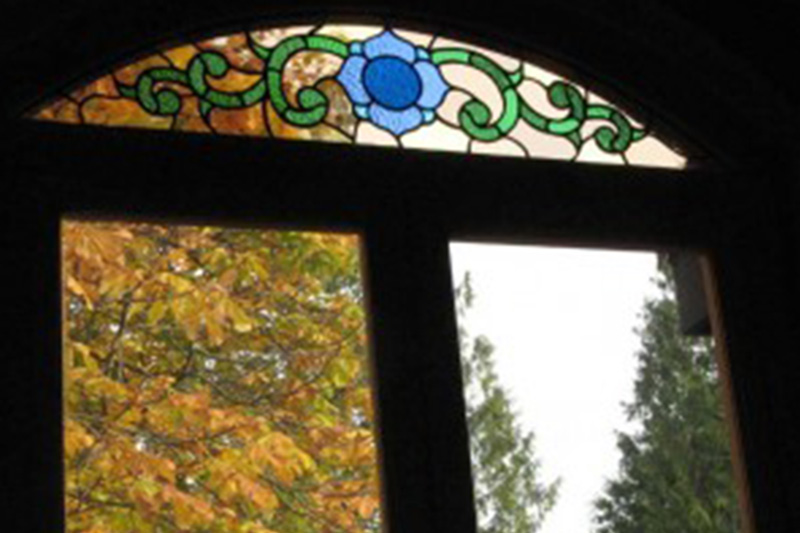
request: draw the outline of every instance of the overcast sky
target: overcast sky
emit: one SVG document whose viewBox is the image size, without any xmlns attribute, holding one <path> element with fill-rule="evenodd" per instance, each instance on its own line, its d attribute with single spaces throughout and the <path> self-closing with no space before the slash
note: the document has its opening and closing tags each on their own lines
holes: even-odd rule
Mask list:
<svg viewBox="0 0 800 533">
<path fill-rule="evenodd" d="M 465 271 L 470 271 L 476 300 L 465 322 L 470 335 L 485 334 L 496 347 L 497 370 L 502 383 L 510 392 L 524 427 L 536 433 L 536 456 L 541 462 L 545 481 L 562 478 L 561 492 L 554 510 L 548 515 L 541 533 L 587 533 L 592 531 L 592 501 L 602 492 L 604 480 L 615 476 L 619 458 L 614 431 L 633 429 L 625 419 L 621 403 L 632 399 L 638 338 L 634 332 L 645 297 L 657 293 L 650 280 L 656 273 L 656 254 L 547 247 L 492 245 L 457 243 L 450 246 L 455 283 L 461 282 Z"/>
</svg>

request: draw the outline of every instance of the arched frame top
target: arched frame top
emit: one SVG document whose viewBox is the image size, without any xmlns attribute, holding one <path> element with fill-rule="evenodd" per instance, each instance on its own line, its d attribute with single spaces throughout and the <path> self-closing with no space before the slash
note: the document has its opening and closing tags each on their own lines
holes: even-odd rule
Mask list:
<svg viewBox="0 0 800 533">
<path fill-rule="evenodd" d="M 571 161 L 683 169 L 688 157 L 655 136 L 646 125 L 580 84 L 533 63 L 447 37 L 384 25 L 325 23 L 317 25 L 276 26 L 225 34 L 170 47 L 112 70 L 28 114 L 34 119 L 66 123 L 154 129 L 207 134 L 242 135 Z"/>
</svg>

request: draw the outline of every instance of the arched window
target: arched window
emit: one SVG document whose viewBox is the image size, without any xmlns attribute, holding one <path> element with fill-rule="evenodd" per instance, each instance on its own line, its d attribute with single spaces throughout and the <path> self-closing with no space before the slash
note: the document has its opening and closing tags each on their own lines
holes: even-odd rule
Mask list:
<svg viewBox="0 0 800 533">
<path fill-rule="evenodd" d="M 256 28 L 165 48 L 76 88 L 31 115 L 35 119 L 67 123 L 267 137 L 434 150 L 680 169 L 686 166 L 686 157 L 665 145 L 640 122 L 634 120 L 598 94 L 539 65 L 438 35 L 409 31 L 397 27 L 324 23 L 317 25 Z"/>
<path fill-rule="evenodd" d="M 730 354 L 732 398 L 741 415 L 743 456 L 759 524 L 779 523 L 784 485 L 771 483 L 769 423 L 758 416 L 769 403 L 765 391 L 745 377 L 758 366 L 751 354 L 756 346 L 789 322 L 758 323 L 758 335 L 747 337 L 742 287 L 760 267 L 747 254 L 758 250 L 759 239 L 749 234 L 757 219 L 737 216 L 736 207 L 763 197 L 730 186 L 735 171 L 712 168 L 691 135 L 674 135 L 687 120 L 679 109 L 660 116 L 644 104 L 659 100 L 656 88 L 639 101 L 636 94 L 621 96 L 592 81 L 604 65 L 583 72 L 532 53 L 520 38 L 487 47 L 487 35 L 391 22 L 344 24 L 346 18 L 308 24 L 273 22 L 199 34 L 121 61 L 83 62 L 77 82 L 26 109 L 17 127 L 12 170 L 23 185 L 18 200 L 21 265 L 30 281 L 18 290 L 37 306 L 25 309 L 25 320 L 47 332 L 19 341 L 25 353 L 47 354 L 15 363 L 29 383 L 37 383 L 31 402 L 39 418 L 27 421 L 25 437 L 38 444 L 36 457 L 24 456 L 44 481 L 28 487 L 19 501 L 40 501 L 46 512 L 25 517 L 38 531 L 64 530 L 61 404 L 59 226 L 63 220 L 120 220 L 158 224 L 344 232 L 357 235 L 361 243 L 379 432 L 384 520 L 393 531 L 473 531 L 475 520 L 447 242 L 455 238 L 704 252 L 710 260 L 707 272 L 720 285 L 718 317 L 728 328 L 719 334 Z M 776 289 L 752 298 L 760 309 Z M 224 317 L 238 329 L 237 312 L 229 308 Z M 576 32 L 592 30 L 589 24 L 574 22 Z M 739 237 L 747 252 L 733 250 Z M 173 500 L 171 506 L 190 506 L 192 502 Z M 713 99 L 700 94 L 697 107 Z"/>
</svg>

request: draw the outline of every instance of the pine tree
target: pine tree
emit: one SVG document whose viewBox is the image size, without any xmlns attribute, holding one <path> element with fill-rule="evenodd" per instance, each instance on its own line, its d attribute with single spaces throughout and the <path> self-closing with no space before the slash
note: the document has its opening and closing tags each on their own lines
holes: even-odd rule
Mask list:
<svg viewBox="0 0 800 533">
<path fill-rule="evenodd" d="M 534 433 L 522 429 L 508 393 L 501 385 L 495 369 L 493 345 L 483 336 L 470 337 L 460 324 L 459 337 L 462 359 L 462 367 L 467 403 L 467 418 L 470 435 L 470 447 L 479 533 L 531 533 L 538 530 L 546 513 L 553 507 L 557 496 L 558 482 L 544 484 L 540 481 L 539 462 L 535 459 Z M 474 295 L 468 273 L 456 293 L 456 304 L 461 324 L 468 308 L 472 305 Z"/>
<path fill-rule="evenodd" d="M 674 281 L 668 266 L 662 263 L 657 283 L 661 294 L 645 303 L 642 328 L 638 332 L 641 338 L 641 347 L 637 354 L 638 364 L 634 400 L 625 406 L 629 420 L 640 422 L 641 429 L 631 434 L 618 434 L 618 447 L 622 454 L 618 478 L 607 483 L 604 495 L 595 501 L 597 533 L 738 533 L 739 519 L 730 453 L 730 444 L 720 395 L 719 376 L 710 339 L 682 336 L 679 330 Z"/>
</svg>

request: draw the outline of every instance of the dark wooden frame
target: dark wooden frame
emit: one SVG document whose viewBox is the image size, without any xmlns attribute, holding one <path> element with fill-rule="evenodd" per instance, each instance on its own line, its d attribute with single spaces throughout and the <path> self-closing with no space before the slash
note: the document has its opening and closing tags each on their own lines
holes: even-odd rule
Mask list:
<svg viewBox="0 0 800 533">
<path fill-rule="evenodd" d="M 9 404 L 17 407 L 8 417 L 25 446 L 10 458 L 6 472 L 23 480 L 22 488 L 9 496 L 21 521 L 17 531 L 62 531 L 59 323 L 58 223 L 66 215 L 268 226 L 355 230 L 364 236 L 372 343 L 376 367 L 387 524 L 395 532 L 474 531 L 474 513 L 447 244 L 451 238 L 618 248 L 700 251 L 710 259 L 732 383 L 732 397 L 741 425 L 741 444 L 758 531 L 791 531 L 793 479 L 787 452 L 773 428 L 792 426 L 790 410 L 777 408 L 775 386 L 788 386 L 781 376 L 784 350 L 800 348 L 795 320 L 783 303 L 790 277 L 780 210 L 773 209 L 776 191 L 747 165 L 728 165 L 728 170 L 692 170 L 684 173 L 374 148 L 73 127 L 13 120 L 5 128 L 15 134 L 4 163 L 11 188 L 7 197 L 14 230 L 8 234 L 15 285 L 9 288 L 15 307 L 4 309 L 4 323 L 17 325 L 10 335 Z"/>
</svg>

